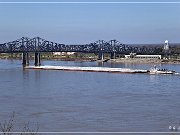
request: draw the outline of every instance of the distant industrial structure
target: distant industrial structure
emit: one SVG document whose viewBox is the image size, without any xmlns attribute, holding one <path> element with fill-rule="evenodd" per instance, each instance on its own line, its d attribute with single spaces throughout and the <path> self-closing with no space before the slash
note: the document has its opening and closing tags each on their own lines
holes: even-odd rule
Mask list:
<svg viewBox="0 0 180 135">
<path fill-rule="evenodd" d="M 164 47 L 163 49 L 166 51 L 169 51 L 169 41 L 167 40 L 165 40 Z"/>
<path fill-rule="evenodd" d="M 147 59 L 162 59 L 162 55 L 157 54 L 155 55 L 139 55 L 135 53 L 130 53 L 129 55 L 125 55 L 125 58 L 132 58 Z M 169 53 L 169 41 L 167 40 L 165 40 L 163 50 L 164 54 L 164 58 L 167 58 Z"/>
</svg>

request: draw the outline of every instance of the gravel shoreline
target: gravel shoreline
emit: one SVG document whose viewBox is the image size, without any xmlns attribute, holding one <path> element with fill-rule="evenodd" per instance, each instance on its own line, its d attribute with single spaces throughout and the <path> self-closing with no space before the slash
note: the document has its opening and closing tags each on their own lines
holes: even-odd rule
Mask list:
<svg viewBox="0 0 180 135">
<path fill-rule="evenodd" d="M 137 63 L 142 64 L 180 64 L 180 59 L 140 59 L 132 58 L 130 59 L 123 58 L 119 59 L 113 59 L 109 60 L 112 62 L 119 63 L 136 63 L 139 64 Z"/>
<path fill-rule="evenodd" d="M 153 59 L 143 58 L 145 59 L 141 58 L 143 59 L 135 58 L 125 58 L 109 59 L 100 60 L 92 59 L 85 59 L 87 58 L 82 59 L 78 58 L 74 59 L 71 58 L 61 59 L 52 58 L 51 60 L 51 58 L 45 59 L 45 58 L 41 60 L 47 60 L 62 61 L 71 61 L 86 62 L 95 62 L 93 61 L 100 62 L 105 62 L 120 63 L 127 63 L 142 64 L 180 64 L 180 59 Z M 18 60 L 22 60 L 19 58 L 0 58 L 1 59 L 8 59 L 11 60 L 9 59 L 13 60 L 11 59 Z M 32 59 L 31 59 L 29 60 L 34 60 Z"/>
</svg>

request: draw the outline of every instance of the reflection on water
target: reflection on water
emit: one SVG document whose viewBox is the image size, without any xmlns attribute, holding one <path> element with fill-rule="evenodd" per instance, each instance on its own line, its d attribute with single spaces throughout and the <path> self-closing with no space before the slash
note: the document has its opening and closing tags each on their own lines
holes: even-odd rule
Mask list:
<svg viewBox="0 0 180 135">
<path fill-rule="evenodd" d="M 20 125 L 27 121 L 39 123 L 41 131 L 123 131 L 168 131 L 169 125 L 177 125 L 180 118 L 179 111 L 180 113 L 180 93 L 179 88 L 180 76 L 164 75 L 131 74 L 116 74 L 92 72 L 79 72 L 35 70 L 23 70 L 21 66 L 21 61 L 0 60 L 0 104 L 1 108 L 0 113 L 0 118 L 3 120 L 8 118 L 9 114 L 14 111 L 16 112 L 17 122 Z M 48 65 L 88 66 L 97 66 L 120 67 L 144 69 L 149 69 L 152 65 L 144 64 L 123 64 L 107 63 L 85 62 L 73 62 L 51 61 L 43 61 L 43 64 Z M 180 65 L 161 65 L 166 68 L 180 71 Z"/>
</svg>

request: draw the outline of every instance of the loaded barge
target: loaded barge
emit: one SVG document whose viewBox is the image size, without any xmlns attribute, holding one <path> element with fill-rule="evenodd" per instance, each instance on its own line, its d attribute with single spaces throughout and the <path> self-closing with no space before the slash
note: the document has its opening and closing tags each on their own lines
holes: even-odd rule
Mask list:
<svg viewBox="0 0 180 135">
<path fill-rule="evenodd" d="M 133 69 L 125 68 L 117 68 L 101 67 L 82 67 L 66 66 L 28 66 L 23 68 L 28 69 L 34 69 L 49 70 L 57 70 L 72 71 L 79 71 L 94 72 L 105 72 L 120 73 L 147 73 L 150 71 L 148 70 Z"/>
</svg>

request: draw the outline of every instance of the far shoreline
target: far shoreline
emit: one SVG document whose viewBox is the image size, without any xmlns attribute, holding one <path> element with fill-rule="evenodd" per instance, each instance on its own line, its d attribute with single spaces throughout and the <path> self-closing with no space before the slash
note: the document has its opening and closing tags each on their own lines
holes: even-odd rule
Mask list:
<svg viewBox="0 0 180 135">
<path fill-rule="evenodd" d="M 180 59 L 146 59 L 148 58 L 141 59 L 133 58 L 125 59 L 127 58 L 123 58 L 119 59 L 112 59 L 109 61 L 116 63 L 120 63 L 135 64 L 180 64 Z"/>
<path fill-rule="evenodd" d="M 100 60 L 93 58 L 42 58 L 42 62 L 43 60 L 56 61 L 64 61 L 81 62 L 95 62 L 104 63 L 109 62 L 114 63 L 118 63 L 135 64 L 178 64 L 176 65 L 180 64 L 180 59 L 150 59 L 146 58 L 142 59 L 134 58 L 125 58 L 109 59 Z M 11 58 L 9 57 L 3 58 L 1 57 L 0 59 L 3 60 L 20 60 L 22 59 L 18 57 L 14 58 L 16 57 Z M 34 60 L 31 57 L 30 61 Z"/>
</svg>

